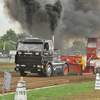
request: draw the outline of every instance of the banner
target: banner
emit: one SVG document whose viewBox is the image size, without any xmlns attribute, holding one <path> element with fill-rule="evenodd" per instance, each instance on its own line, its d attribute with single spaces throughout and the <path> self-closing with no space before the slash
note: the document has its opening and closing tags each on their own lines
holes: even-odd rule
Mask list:
<svg viewBox="0 0 100 100">
<path fill-rule="evenodd" d="M 10 90 L 11 77 L 11 74 L 7 72 L 5 72 L 4 79 L 3 89 Z"/>
<path fill-rule="evenodd" d="M 4 43 L 3 50 L 5 50 L 5 41 Z"/>
</svg>

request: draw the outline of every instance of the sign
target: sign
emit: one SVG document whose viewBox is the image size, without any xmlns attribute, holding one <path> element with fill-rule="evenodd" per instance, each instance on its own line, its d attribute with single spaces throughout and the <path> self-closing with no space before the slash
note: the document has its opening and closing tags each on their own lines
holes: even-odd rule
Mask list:
<svg viewBox="0 0 100 100">
<path fill-rule="evenodd" d="M 24 84 L 27 82 L 23 81 L 18 81 L 16 92 L 14 100 L 27 100 L 26 85 Z"/>
<path fill-rule="evenodd" d="M 99 73 L 97 73 L 96 76 L 95 89 L 96 89 L 100 90 L 100 80 Z"/>
<path fill-rule="evenodd" d="M 5 52 L 5 41 L 4 43 L 3 49 Z"/>
<path fill-rule="evenodd" d="M 4 80 L 3 89 L 10 90 L 11 77 L 11 74 L 7 72 L 5 72 Z"/>
<path fill-rule="evenodd" d="M 8 53 L 11 55 L 16 55 L 16 51 L 12 50 Z"/>
</svg>

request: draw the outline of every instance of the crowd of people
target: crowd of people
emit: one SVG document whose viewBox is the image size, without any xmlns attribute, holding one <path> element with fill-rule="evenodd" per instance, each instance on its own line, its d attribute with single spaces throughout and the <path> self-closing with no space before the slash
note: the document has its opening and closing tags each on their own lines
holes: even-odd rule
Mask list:
<svg viewBox="0 0 100 100">
<path fill-rule="evenodd" d="M 9 58 L 11 56 L 8 54 L 0 54 L 0 58 Z M 14 57 L 13 55 L 12 57 Z"/>
</svg>

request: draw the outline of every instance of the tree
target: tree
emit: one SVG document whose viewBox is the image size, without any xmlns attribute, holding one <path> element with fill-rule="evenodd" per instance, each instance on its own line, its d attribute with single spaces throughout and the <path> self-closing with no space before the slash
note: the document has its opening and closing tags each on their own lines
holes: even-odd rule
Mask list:
<svg viewBox="0 0 100 100">
<path fill-rule="evenodd" d="M 18 41 L 19 37 L 12 29 L 10 29 L 5 33 L 7 34 L 5 34 L 1 37 L 1 41 L 4 41 L 2 42 L 6 41 L 16 43 Z"/>
<path fill-rule="evenodd" d="M 19 39 L 19 37 L 12 29 L 8 29 L 10 30 L 7 30 L 6 35 L 5 33 L 2 37 L 1 35 L 0 42 L 0 52 L 7 54 L 8 54 L 10 50 L 16 50 L 16 44 Z M 5 41 L 5 50 L 3 50 L 4 44 Z"/>
<path fill-rule="evenodd" d="M 29 35 L 25 33 L 20 33 L 19 35 L 18 33 L 19 39 L 26 37 L 29 37 Z"/>
<path fill-rule="evenodd" d="M 4 35 L 0 37 L 0 52 L 7 54 L 8 54 L 10 50 L 16 50 L 16 44 L 18 40 L 24 37 L 29 37 L 29 35 L 25 33 L 17 34 L 11 29 L 10 29 L 6 31 L 6 35 L 5 33 Z M 4 44 L 5 41 L 5 50 L 3 50 Z"/>
<path fill-rule="evenodd" d="M 16 50 L 16 46 L 13 44 L 9 42 L 5 42 L 5 50 L 3 50 L 4 42 L 0 42 L 0 52 L 3 52 L 1 53 L 5 54 L 3 53 L 8 54 L 10 50 Z"/>
</svg>

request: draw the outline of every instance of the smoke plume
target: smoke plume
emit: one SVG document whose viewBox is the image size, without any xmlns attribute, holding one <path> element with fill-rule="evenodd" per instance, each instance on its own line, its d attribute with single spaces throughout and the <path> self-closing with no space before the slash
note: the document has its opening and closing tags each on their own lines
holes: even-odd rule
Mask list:
<svg viewBox="0 0 100 100">
<path fill-rule="evenodd" d="M 24 20 L 23 18 L 24 22 L 26 22 L 26 26 L 29 31 L 30 29 L 30 33 L 32 36 L 32 27 L 35 22 L 35 17 L 38 17 L 36 15 L 38 11 L 41 7 L 40 3 L 35 1 L 36 0 L 18 0 L 18 4 L 20 8 L 21 12 L 22 11 L 23 16 Z"/>
<path fill-rule="evenodd" d="M 55 33 L 55 46 L 59 47 L 59 49 L 62 45 L 64 49 L 66 49 L 72 46 L 74 41 L 84 41 L 85 36 L 89 36 L 94 37 L 98 36 L 100 32 L 100 0 L 3 0 L 4 2 L 4 7 L 5 13 L 11 20 L 19 22 L 23 30 L 34 36 L 40 36 L 43 38 L 51 39 L 51 31 Z M 59 39 L 59 43 L 58 41 Z M 60 43 L 60 47 L 59 45 Z"/>
<path fill-rule="evenodd" d="M 98 0 L 67 0 L 63 0 L 64 8 L 64 13 L 63 22 L 65 26 L 65 27 L 62 31 L 63 35 L 62 36 L 65 50 L 68 47 L 73 45 L 73 43 L 75 40 L 80 41 L 80 40 L 85 41 L 84 39 L 86 35 L 88 38 L 89 36 L 94 37 L 98 36 L 100 31 L 100 27 L 99 29 L 100 23 L 100 19 L 99 21 L 100 17 L 100 1 Z"/>
<path fill-rule="evenodd" d="M 58 0 L 54 5 L 48 4 L 45 5 L 45 7 L 47 11 L 47 13 L 49 17 L 48 17 L 50 25 L 50 28 L 52 32 L 52 34 L 54 34 L 55 28 L 56 27 L 58 26 L 58 21 L 61 17 L 62 8 L 62 4 L 61 4 L 60 0 Z"/>
</svg>

